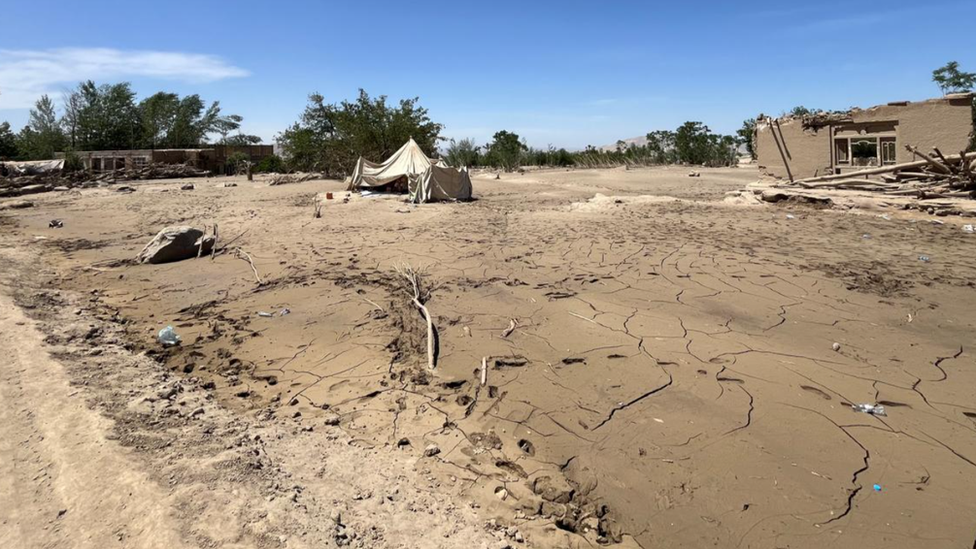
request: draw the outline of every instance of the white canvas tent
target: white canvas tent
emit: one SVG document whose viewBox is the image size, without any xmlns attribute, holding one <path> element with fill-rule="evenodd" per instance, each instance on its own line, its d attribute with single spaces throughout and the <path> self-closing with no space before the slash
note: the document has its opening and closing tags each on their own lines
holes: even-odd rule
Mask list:
<svg viewBox="0 0 976 549">
<path fill-rule="evenodd" d="M 404 179 L 412 202 L 422 203 L 434 200 L 469 200 L 472 195 L 472 184 L 466 168 L 459 170 L 447 166 L 443 161 L 428 158 L 414 140 L 410 140 L 383 163 L 374 163 L 360 157 L 355 167 L 349 186 L 349 191 L 381 188 Z"/>
</svg>

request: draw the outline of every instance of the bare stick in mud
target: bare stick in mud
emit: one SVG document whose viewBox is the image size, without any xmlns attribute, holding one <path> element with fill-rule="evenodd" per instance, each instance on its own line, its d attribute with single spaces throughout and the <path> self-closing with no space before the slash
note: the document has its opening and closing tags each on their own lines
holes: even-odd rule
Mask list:
<svg viewBox="0 0 976 549">
<path fill-rule="evenodd" d="M 251 267 L 258 284 L 262 285 L 263 283 L 261 279 L 251 256 L 245 251 L 243 249 L 237 248 L 235 252 L 235 256 L 248 262 Z"/>
<path fill-rule="evenodd" d="M 408 264 L 402 264 L 394 267 L 397 273 L 404 278 L 408 285 L 408 292 L 414 305 L 420 310 L 426 321 L 427 325 L 427 343 L 428 365 L 429 369 L 434 369 L 436 365 L 435 340 L 435 333 L 432 318 L 424 303 L 429 296 L 429 292 L 423 291 L 423 277 L 422 273 Z"/>
<path fill-rule="evenodd" d="M 485 386 L 487 383 L 488 361 L 488 357 L 482 357 L 481 374 L 481 383 L 480 381 L 481 386 Z"/>
<path fill-rule="evenodd" d="M 518 325 L 517 319 L 511 319 L 510 324 L 508 328 L 504 330 L 501 336 L 503 339 L 508 337 L 515 330 Z"/>
<path fill-rule="evenodd" d="M 206 238 L 206 225 L 204 225 L 203 232 L 204 233 L 199 240 L 199 244 L 198 248 L 197 259 L 198 259 L 202 256 L 202 252 L 203 248 Z"/>
<path fill-rule="evenodd" d="M 374 307 L 375 309 L 385 313 L 385 309 L 381 306 L 373 301 L 365 297 L 360 295 L 359 297 Z"/>
<path fill-rule="evenodd" d="M 215 222 L 214 227 L 214 241 L 211 250 L 211 261 L 214 261 L 216 254 L 217 247 L 219 236 L 218 230 L 218 226 Z"/>
</svg>

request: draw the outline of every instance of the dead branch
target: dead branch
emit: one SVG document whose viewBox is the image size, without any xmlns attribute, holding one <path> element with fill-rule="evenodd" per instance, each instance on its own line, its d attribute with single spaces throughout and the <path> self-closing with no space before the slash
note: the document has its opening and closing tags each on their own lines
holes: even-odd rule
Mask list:
<svg viewBox="0 0 976 549">
<path fill-rule="evenodd" d="M 905 149 L 922 158 L 935 169 L 940 172 L 946 174 L 950 174 L 951 170 L 946 166 L 931 156 L 919 150 L 912 145 L 906 144 Z"/>
<path fill-rule="evenodd" d="M 259 285 L 263 285 L 262 281 L 251 256 L 247 252 L 240 248 L 235 248 L 235 256 L 248 262 L 250 265 L 257 282 Z"/>
<path fill-rule="evenodd" d="M 425 291 L 423 283 L 423 273 L 414 268 L 408 264 L 401 264 L 394 267 L 395 271 L 404 279 L 408 286 L 406 290 L 411 297 L 413 304 L 419 309 L 426 321 L 427 325 L 427 343 L 428 365 L 429 369 L 434 369 L 436 365 L 435 342 L 435 332 L 432 318 L 424 303 L 429 297 L 429 291 Z"/>
<path fill-rule="evenodd" d="M 508 337 L 516 328 L 518 325 L 517 319 L 511 319 L 510 324 L 508 328 L 504 330 L 501 336 L 503 339 Z"/>
<path fill-rule="evenodd" d="M 487 384 L 488 362 L 488 357 L 482 357 L 481 374 L 481 380 L 480 382 L 481 386 L 485 386 Z"/>
</svg>

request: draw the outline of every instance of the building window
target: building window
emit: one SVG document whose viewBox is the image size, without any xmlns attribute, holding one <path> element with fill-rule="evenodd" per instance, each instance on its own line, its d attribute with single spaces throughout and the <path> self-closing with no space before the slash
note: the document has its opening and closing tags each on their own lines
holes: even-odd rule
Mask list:
<svg viewBox="0 0 976 549">
<path fill-rule="evenodd" d="M 145 167 L 148 162 L 147 157 L 143 156 L 136 156 L 132 158 L 134 166 L 137 169 Z"/>
<path fill-rule="evenodd" d="M 852 165 L 860 167 L 868 167 L 879 165 L 878 143 L 878 138 L 872 137 L 860 137 L 851 139 L 850 153 Z"/>
<path fill-rule="evenodd" d="M 896 164 L 897 153 L 896 146 L 896 139 L 892 137 L 890 138 L 880 138 L 881 154 L 881 161 L 883 165 L 891 165 Z"/>
<path fill-rule="evenodd" d="M 849 139 L 843 138 L 835 139 L 835 156 L 837 164 L 849 164 L 849 158 L 850 149 Z"/>
</svg>

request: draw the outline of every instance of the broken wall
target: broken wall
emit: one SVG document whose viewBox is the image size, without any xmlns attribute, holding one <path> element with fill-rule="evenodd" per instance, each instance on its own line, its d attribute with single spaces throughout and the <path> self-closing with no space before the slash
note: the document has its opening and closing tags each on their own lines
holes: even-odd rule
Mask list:
<svg viewBox="0 0 976 549">
<path fill-rule="evenodd" d="M 959 94 L 926 101 L 894 103 L 863 110 L 856 110 L 851 113 L 855 123 L 898 120 L 897 137 L 897 163 L 911 162 L 917 159 L 904 146 L 911 145 L 926 152 L 937 146 L 944 154 L 956 154 L 967 149 L 973 130 L 973 99 L 971 94 Z"/>
<path fill-rule="evenodd" d="M 905 148 L 906 143 L 926 152 L 937 146 L 944 154 L 956 154 L 968 148 L 974 131 L 973 94 L 957 94 L 919 102 L 901 102 L 864 109 L 854 109 L 846 114 L 830 114 L 820 118 L 787 117 L 776 119 L 761 117 L 756 130 L 756 153 L 761 174 L 784 179 L 799 179 L 830 173 L 832 169 L 831 141 L 832 127 L 880 122 L 894 122 L 896 130 L 896 163 L 915 161 L 914 155 Z"/>
<path fill-rule="evenodd" d="M 814 128 L 805 128 L 801 118 L 787 118 L 776 120 L 766 118 L 756 125 L 756 153 L 760 174 L 788 180 L 791 172 L 794 178 L 803 178 L 825 173 L 831 168 L 830 145 L 830 133 L 828 127 Z"/>
</svg>

